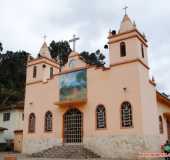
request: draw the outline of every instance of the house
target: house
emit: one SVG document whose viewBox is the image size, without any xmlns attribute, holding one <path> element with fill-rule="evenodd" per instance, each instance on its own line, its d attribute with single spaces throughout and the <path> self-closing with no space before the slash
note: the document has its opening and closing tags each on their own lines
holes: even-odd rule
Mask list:
<svg viewBox="0 0 170 160">
<path fill-rule="evenodd" d="M 13 148 L 15 133 L 15 131 L 19 130 L 23 130 L 24 111 L 24 104 L 23 102 L 19 102 L 15 105 L 5 106 L 0 106 L 0 144 L 4 144 L 2 145 L 5 150 L 6 147 L 10 147 L 11 150 Z"/>
</svg>

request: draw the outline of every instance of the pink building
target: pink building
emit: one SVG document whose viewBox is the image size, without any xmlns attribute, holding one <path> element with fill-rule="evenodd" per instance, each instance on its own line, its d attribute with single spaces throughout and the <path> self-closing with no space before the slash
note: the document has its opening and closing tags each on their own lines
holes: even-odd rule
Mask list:
<svg viewBox="0 0 170 160">
<path fill-rule="evenodd" d="M 29 61 L 27 67 L 26 89 L 24 115 L 25 114 L 23 140 L 23 153 L 33 153 L 38 152 L 53 146 L 73 144 L 81 144 L 86 147 L 97 153 L 103 157 L 136 157 L 138 153 L 145 152 L 156 152 L 160 151 L 160 145 L 170 138 L 170 100 L 165 96 L 156 91 L 155 82 L 149 79 L 149 75 L 148 54 L 147 50 L 148 46 L 146 38 L 136 27 L 131 21 L 129 17 L 125 15 L 122 21 L 118 32 L 109 32 L 108 41 L 109 49 L 110 65 L 108 69 L 97 68 L 93 66 L 89 66 L 79 59 L 79 54 L 74 52 L 70 54 L 68 62 L 60 73 L 57 63 L 51 57 L 45 41 L 39 52 L 40 57 Z"/>
</svg>

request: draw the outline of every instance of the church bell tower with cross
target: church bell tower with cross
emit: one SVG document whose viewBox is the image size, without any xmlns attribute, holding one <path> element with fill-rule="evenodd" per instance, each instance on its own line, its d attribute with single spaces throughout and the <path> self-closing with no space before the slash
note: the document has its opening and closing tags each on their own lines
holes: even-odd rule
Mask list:
<svg viewBox="0 0 170 160">
<path fill-rule="evenodd" d="M 126 6 L 123 8 L 125 12 L 118 31 L 109 31 L 108 42 L 109 45 L 110 61 L 111 64 L 122 62 L 129 60 L 130 61 L 136 59 L 140 60 L 144 65 L 148 66 L 148 62 L 147 47 L 148 49 L 147 41 L 145 35 L 140 32 L 137 27 L 135 23 L 136 22 L 132 22 L 127 13 L 127 6 Z"/>
<path fill-rule="evenodd" d="M 151 134 L 158 134 L 158 129 L 156 125 L 157 121 L 157 114 L 155 88 L 154 83 L 150 80 L 149 75 L 148 55 L 147 50 L 148 46 L 146 37 L 138 29 L 135 23 L 129 17 L 127 13 L 127 5 L 123 9 L 125 10 L 124 15 L 119 28 L 117 32 L 115 31 L 109 31 L 108 42 L 109 47 L 110 65 L 112 67 L 117 67 L 117 76 L 121 77 L 121 82 L 123 82 L 123 86 L 124 91 L 123 92 L 125 100 L 129 94 L 135 90 L 137 90 L 137 96 L 133 99 L 139 99 L 137 107 L 141 110 L 137 113 L 139 120 L 138 125 L 141 129 L 140 133 L 141 133 L 145 136 Z M 150 121 L 149 125 L 147 120 Z M 130 87 L 131 84 L 134 87 Z M 147 98 L 151 96 L 153 98 Z"/>
</svg>

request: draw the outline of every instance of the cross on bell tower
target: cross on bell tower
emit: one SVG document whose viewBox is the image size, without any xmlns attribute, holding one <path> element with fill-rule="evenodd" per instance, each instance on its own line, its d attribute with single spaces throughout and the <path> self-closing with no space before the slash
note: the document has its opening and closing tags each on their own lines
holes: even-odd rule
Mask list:
<svg viewBox="0 0 170 160">
<path fill-rule="evenodd" d="M 127 12 L 128 6 L 126 6 L 123 8 L 125 11 L 125 15 L 127 15 Z"/>
<path fill-rule="evenodd" d="M 71 38 L 70 40 L 68 41 L 73 43 L 73 50 L 75 53 L 76 45 L 76 41 L 77 41 L 81 38 L 77 37 L 76 36 L 74 33 L 72 40 Z"/>
<path fill-rule="evenodd" d="M 47 36 L 46 35 L 43 36 L 44 41 L 45 43 Z"/>
</svg>

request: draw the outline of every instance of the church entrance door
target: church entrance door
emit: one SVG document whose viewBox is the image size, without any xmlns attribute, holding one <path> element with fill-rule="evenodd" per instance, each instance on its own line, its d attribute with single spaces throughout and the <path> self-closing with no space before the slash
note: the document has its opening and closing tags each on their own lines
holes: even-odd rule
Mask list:
<svg viewBox="0 0 170 160">
<path fill-rule="evenodd" d="M 83 115 L 78 109 L 74 108 L 70 109 L 64 114 L 64 143 L 80 143 L 82 142 L 83 134 Z"/>
<path fill-rule="evenodd" d="M 167 130 L 168 140 L 170 140 L 170 119 L 167 118 Z"/>
</svg>

